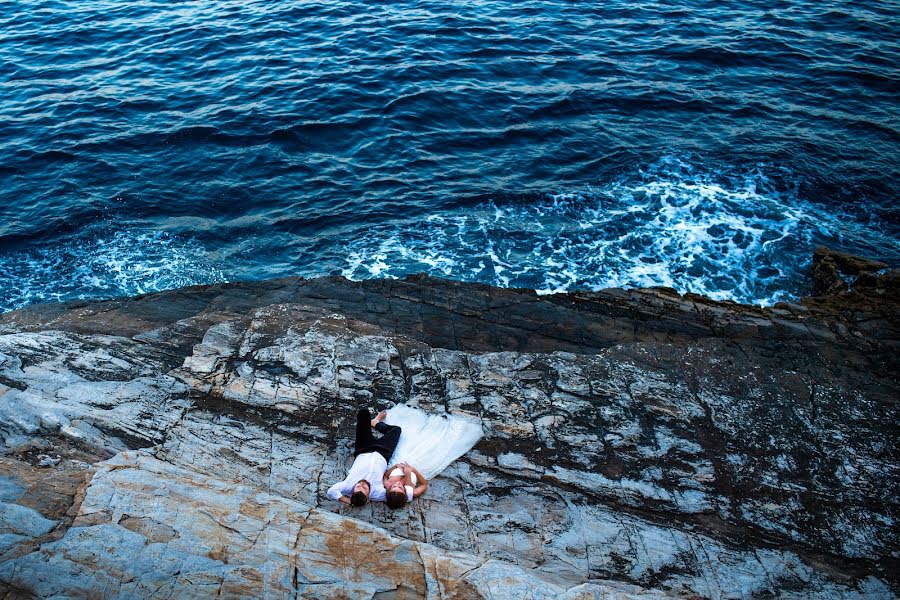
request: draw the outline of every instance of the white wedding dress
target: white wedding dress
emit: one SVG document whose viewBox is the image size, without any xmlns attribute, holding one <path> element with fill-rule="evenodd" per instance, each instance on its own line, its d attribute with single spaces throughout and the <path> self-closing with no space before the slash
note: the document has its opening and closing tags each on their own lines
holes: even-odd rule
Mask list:
<svg viewBox="0 0 900 600">
<path fill-rule="evenodd" d="M 402 429 L 400 440 L 392 456 L 390 464 L 404 462 L 416 468 L 429 480 L 443 471 L 446 467 L 473 447 L 483 435 L 480 421 L 456 415 L 432 414 L 401 404 L 390 409 L 385 420 L 388 425 L 399 425 Z"/>
</svg>

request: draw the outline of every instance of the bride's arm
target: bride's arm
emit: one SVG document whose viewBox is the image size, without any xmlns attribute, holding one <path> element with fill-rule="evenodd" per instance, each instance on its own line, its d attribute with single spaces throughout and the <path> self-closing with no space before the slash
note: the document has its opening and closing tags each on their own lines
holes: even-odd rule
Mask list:
<svg viewBox="0 0 900 600">
<path fill-rule="evenodd" d="M 418 483 L 413 492 L 413 497 L 415 498 L 420 496 L 425 493 L 428 487 L 428 483 L 425 477 L 414 467 L 410 465 L 407 465 L 411 471 L 415 473 Z"/>
<path fill-rule="evenodd" d="M 396 468 L 400 466 L 399 464 L 395 464 L 388 467 L 385 471 L 383 475 L 383 480 L 382 482 L 384 487 L 387 488 L 388 484 L 389 474 Z"/>
</svg>

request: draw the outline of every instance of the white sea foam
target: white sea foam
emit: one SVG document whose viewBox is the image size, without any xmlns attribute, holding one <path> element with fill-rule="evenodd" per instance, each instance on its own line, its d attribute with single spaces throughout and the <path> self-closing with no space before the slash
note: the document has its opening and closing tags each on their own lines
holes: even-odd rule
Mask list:
<svg viewBox="0 0 900 600">
<path fill-rule="evenodd" d="M 189 285 L 223 281 L 232 276 L 247 278 L 293 275 L 314 276 L 330 273 L 336 265 L 348 279 L 395 278 L 420 272 L 453 279 L 535 289 L 542 294 L 619 287 L 667 286 L 712 297 L 766 305 L 807 293 L 812 248 L 820 242 L 867 255 L 872 248 L 898 248 L 888 229 L 858 216 L 838 214 L 830 207 L 801 198 L 787 174 L 761 167 L 744 173 L 698 169 L 684 159 L 668 157 L 631 176 L 580 192 L 549 195 L 541 199 L 484 203 L 475 207 L 441 212 L 421 219 L 370 225 L 358 235 L 332 241 L 324 256 L 305 256 L 302 261 L 277 261 L 268 253 L 253 253 L 253 247 L 268 248 L 271 239 L 245 238 L 237 255 L 227 246 L 220 251 L 236 258 L 226 261 L 194 238 L 100 223 L 78 232 L 68 241 L 0 254 L 0 311 L 39 302 L 132 295 Z M 778 182 L 772 181 L 767 173 L 777 174 Z"/>
<path fill-rule="evenodd" d="M 537 202 L 500 204 L 489 202 L 465 211 L 433 215 L 427 219 L 374 227 L 348 244 L 344 275 L 349 278 L 398 277 L 417 272 L 458 279 L 481 281 L 501 286 L 530 287 L 545 295 L 580 289 L 596 290 L 609 287 L 667 286 L 712 297 L 766 305 L 806 293 L 806 279 L 813 246 L 819 243 L 839 243 L 866 225 L 845 219 L 799 197 L 794 185 L 773 182 L 762 168 L 740 174 L 699 171 L 683 159 L 669 156 L 636 175 L 586 192 L 551 195 Z"/>
<path fill-rule="evenodd" d="M 132 295 L 197 284 L 225 281 L 225 274 L 209 257 L 205 249 L 196 241 L 159 232 L 111 231 L 98 228 L 81 233 L 74 241 L 0 255 L 0 310 L 11 310 L 28 304 L 84 298 L 104 298 Z"/>
</svg>

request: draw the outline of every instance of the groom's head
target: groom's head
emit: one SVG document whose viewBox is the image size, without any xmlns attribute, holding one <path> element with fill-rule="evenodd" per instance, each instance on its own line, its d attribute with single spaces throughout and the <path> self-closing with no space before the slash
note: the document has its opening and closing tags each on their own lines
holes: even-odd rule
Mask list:
<svg viewBox="0 0 900 600">
<path fill-rule="evenodd" d="M 350 497 L 350 504 L 356 507 L 363 507 L 368 501 L 370 490 L 370 485 L 368 481 L 364 480 L 361 480 L 354 486 L 352 495 Z"/>
</svg>

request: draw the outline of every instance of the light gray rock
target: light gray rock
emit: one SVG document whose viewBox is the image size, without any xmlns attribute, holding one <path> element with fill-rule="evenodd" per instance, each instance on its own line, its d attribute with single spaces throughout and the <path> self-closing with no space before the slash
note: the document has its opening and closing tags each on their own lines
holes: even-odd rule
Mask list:
<svg viewBox="0 0 900 600">
<path fill-rule="evenodd" d="M 746 598 L 764 596 L 807 598 L 895 597 L 897 586 L 898 455 L 896 445 L 897 337 L 829 336 L 835 317 L 821 308 L 773 313 L 650 290 L 539 298 L 524 292 L 424 280 L 381 284 L 320 280 L 198 288 L 131 301 L 5 315 L 0 344 L 0 578 L 9 595 L 127 597 L 211 595 L 262 597 L 512 597 L 597 598 L 661 597 Z M 433 481 L 427 494 L 399 512 L 378 504 L 351 510 L 323 495 L 351 464 L 353 419 L 356 406 L 386 407 L 399 403 L 480 419 L 486 437 Z"/>
<path fill-rule="evenodd" d="M 42 597 L 144 598 L 151 596 L 260 598 L 296 596 L 314 598 L 354 597 L 369 598 L 391 591 L 406 597 L 437 598 L 456 597 L 609 598 L 664 598 L 663 594 L 613 582 L 595 582 L 572 589 L 563 587 L 502 561 L 487 560 L 392 536 L 378 527 L 263 492 L 257 488 L 207 477 L 156 459 L 143 452 L 125 452 L 102 464 L 91 480 L 74 523 L 60 540 L 42 545 L 41 550 L 0 565 L 0 579 L 16 588 L 26 589 Z"/>
</svg>

